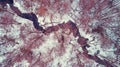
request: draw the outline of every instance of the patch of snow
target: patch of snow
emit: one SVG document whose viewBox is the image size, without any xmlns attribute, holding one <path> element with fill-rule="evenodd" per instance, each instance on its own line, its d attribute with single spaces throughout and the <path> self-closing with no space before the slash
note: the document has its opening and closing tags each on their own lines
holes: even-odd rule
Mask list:
<svg viewBox="0 0 120 67">
<path fill-rule="evenodd" d="M 59 22 L 66 22 L 70 20 L 74 22 L 74 21 L 71 17 L 66 14 L 62 16 L 62 20 Z"/>
<path fill-rule="evenodd" d="M 21 23 L 21 25 L 31 23 L 29 22 L 33 22 L 27 19 L 22 18 L 16 15 L 15 14 L 13 18 L 16 22 Z"/>
<path fill-rule="evenodd" d="M 14 48 L 10 45 L 5 46 L 1 45 L 0 46 L 0 55 L 4 55 L 3 54 L 8 52 L 12 52 Z"/>
<path fill-rule="evenodd" d="M 57 40 L 54 39 L 54 34 L 50 34 L 48 37 L 44 37 L 47 38 L 45 42 L 41 44 L 38 48 L 32 49 L 33 53 L 36 55 L 40 53 L 45 53 L 45 54 L 50 50 L 56 46 L 58 44 Z"/>
<path fill-rule="evenodd" d="M 18 45 L 20 44 L 13 44 L 16 46 L 13 46 L 10 44 L 6 46 L 0 45 L 0 55 L 2 55 L 8 52 L 12 52 L 16 49 L 17 49 L 22 45 L 24 44 Z"/>
<path fill-rule="evenodd" d="M 49 65 L 52 67 L 59 67 L 57 66 L 66 67 L 72 67 L 70 66 L 69 65 L 68 63 L 71 58 L 72 54 L 71 56 L 72 46 L 73 45 L 68 45 L 66 48 L 66 52 L 64 53 L 65 54 L 59 57 L 55 58 L 54 59 Z"/>
<path fill-rule="evenodd" d="M 78 7 L 79 0 L 74 0 L 72 4 L 71 5 L 72 8 L 75 9 Z"/>
<path fill-rule="evenodd" d="M 20 30 L 19 32 L 20 28 L 20 27 L 16 25 L 12 25 L 11 29 L 10 27 L 10 32 L 7 33 L 7 36 L 14 38 L 19 38 Z"/>
<path fill-rule="evenodd" d="M 103 59 L 108 57 L 109 58 L 114 58 L 115 60 L 116 56 L 114 53 L 114 51 L 117 49 L 112 48 L 104 50 L 105 49 L 102 49 L 100 44 L 96 44 L 98 45 L 89 45 L 91 46 L 87 48 L 88 52 L 88 54 L 93 55 L 94 56 L 99 50 L 99 53 L 97 54 L 99 58 Z"/>
<path fill-rule="evenodd" d="M 1 55 L 0 56 L 0 63 L 1 63 L 7 58 L 5 56 Z"/>
<path fill-rule="evenodd" d="M 95 28 L 96 28 L 101 24 L 103 23 L 95 19 L 93 20 L 89 23 L 90 27 L 94 29 Z"/>
<path fill-rule="evenodd" d="M 42 25 L 46 24 L 43 22 L 44 18 L 45 17 L 39 17 L 41 16 L 37 15 L 38 19 L 38 22 Z"/>
<path fill-rule="evenodd" d="M 120 38 L 116 35 L 115 35 L 114 31 L 110 30 L 111 29 L 106 28 L 106 32 L 109 38 L 114 41 L 117 41 L 117 38 Z"/>
<path fill-rule="evenodd" d="M 14 2 L 14 6 L 18 8 L 22 13 L 23 13 L 27 12 L 25 10 L 21 5 L 23 5 L 23 2 L 21 1 L 22 2 L 16 1 Z"/>
<path fill-rule="evenodd" d="M 85 38 L 89 38 L 87 39 L 92 40 L 93 39 L 93 35 L 96 35 L 94 34 L 86 33 L 83 29 L 79 28 L 80 34 L 82 36 Z"/>
<path fill-rule="evenodd" d="M 4 36 L 6 33 L 6 31 L 2 28 L 0 28 L 0 37 Z"/>
<path fill-rule="evenodd" d="M 88 53 L 89 54 L 94 56 L 95 53 L 97 53 L 97 51 L 101 49 L 100 45 L 95 45 L 97 46 L 93 45 L 89 45 L 91 46 L 88 48 L 87 47 Z"/>
<path fill-rule="evenodd" d="M 26 60 L 25 59 L 20 62 L 16 62 L 13 66 L 14 67 L 29 67 L 30 63 Z"/>
</svg>

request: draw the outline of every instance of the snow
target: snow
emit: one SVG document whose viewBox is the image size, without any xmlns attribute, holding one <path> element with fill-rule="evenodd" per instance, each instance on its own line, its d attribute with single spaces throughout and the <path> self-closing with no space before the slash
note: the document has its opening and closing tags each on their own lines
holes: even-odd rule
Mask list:
<svg viewBox="0 0 120 67">
<path fill-rule="evenodd" d="M 50 50 L 55 47 L 58 43 L 57 40 L 54 39 L 54 34 L 50 34 L 48 37 L 44 37 L 47 38 L 46 41 L 41 44 L 38 48 L 32 49 L 33 53 L 36 55 L 40 53 L 41 51 L 41 53 L 45 53 L 45 54 Z"/>
<path fill-rule="evenodd" d="M 53 14 L 53 16 L 54 18 L 49 17 L 51 16 L 42 17 L 38 16 L 38 20 L 41 25 L 43 25 L 47 24 L 47 26 L 51 26 L 51 22 L 53 22 L 54 25 L 58 24 L 69 21 L 69 20 L 74 21 L 70 16 L 66 14 L 62 15 L 62 18 L 61 15 L 58 13 L 57 13 Z"/>
<path fill-rule="evenodd" d="M 13 18 L 16 22 L 21 23 L 21 25 L 30 23 L 31 22 L 32 24 L 32 21 L 31 21 L 27 19 L 22 18 L 16 15 L 15 14 Z"/>
<path fill-rule="evenodd" d="M 24 8 L 23 8 L 19 2 L 15 1 L 14 4 L 14 6 L 18 8 L 22 13 L 26 12 Z"/>
<path fill-rule="evenodd" d="M 7 58 L 5 56 L 1 55 L 0 56 L 0 63 L 1 63 Z"/>
<path fill-rule="evenodd" d="M 81 28 L 79 28 L 80 34 L 82 37 L 90 39 L 89 40 L 89 41 L 93 40 L 93 35 L 95 34 L 87 33 Z"/>
<path fill-rule="evenodd" d="M 27 60 L 23 59 L 21 62 L 17 62 L 12 66 L 15 67 L 29 67 L 30 64 L 29 63 Z"/>
<path fill-rule="evenodd" d="M 115 35 L 114 31 L 110 30 L 111 29 L 106 28 L 106 32 L 109 38 L 114 41 L 117 41 L 117 38 L 120 38 L 116 35 Z"/>
<path fill-rule="evenodd" d="M 99 49 L 101 51 L 100 45 L 95 45 L 97 46 L 93 45 L 90 45 L 90 47 L 86 49 L 90 52 L 87 53 L 94 56 L 94 55 Z"/>
<path fill-rule="evenodd" d="M 8 36 L 12 38 L 19 38 L 20 31 L 20 27 L 18 25 L 14 25 L 14 23 L 10 29 L 10 32 L 7 33 L 7 37 Z"/>
<path fill-rule="evenodd" d="M 71 17 L 66 14 L 62 16 L 62 20 L 59 22 L 66 22 L 70 20 L 74 22 L 74 21 Z"/>
<path fill-rule="evenodd" d="M 5 36 L 3 35 L 7 32 L 2 28 L 0 28 L 0 37 Z"/>
<path fill-rule="evenodd" d="M 13 51 L 13 47 L 9 45 L 7 46 L 0 45 L 0 55 L 4 55 L 2 54 Z"/>
<path fill-rule="evenodd" d="M 109 48 L 110 49 L 105 49 L 101 48 L 101 44 L 97 43 L 95 44 L 97 45 L 94 45 L 90 44 L 90 47 L 87 48 L 88 52 L 88 54 L 93 55 L 94 56 L 99 50 L 99 53 L 97 54 L 99 58 L 103 59 L 106 58 L 112 58 L 114 61 L 116 58 L 116 54 L 115 56 L 114 51 L 115 51 L 117 50 L 113 47 Z"/>
<path fill-rule="evenodd" d="M 88 24 L 92 27 L 91 28 L 95 29 L 96 28 L 101 24 L 103 23 L 95 19 L 94 19 Z"/>
<path fill-rule="evenodd" d="M 41 48 L 39 48 L 41 52 L 45 52 L 45 53 L 50 49 L 51 49 L 56 46 L 57 43 L 55 39 L 54 39 L 50 36 L 51 37 L 47 39 L 46 42 L 42 44 L 43 45 L 39 47 Z"/>
<path fill-rule="evenodd" d="M 74 0 L 72 4 L 71 5 L 72 8 L 75 9 L 78 7 L 79 0 Z"/>
<path fill-rule="evenodd" d="M 80 34 L 82 37 L 87 38 L 89 39 L 88 43 L 90 46 L 91 47 L 87 47 L 88 53 L 88 54 L 92 55 L 96 55 L 94 54 L 98 53 L 97 56 L 102 59 L 109 59 L 109 61 L 112 57 L 112 59 L 116 59 L 116 55 L 113 52 L 117 50 L 112 45 L 109 49 L 105 49 L 101 48 L 102 45 L 100 40 L 100 36 L 96 34 L 86 33 L 87 32 L 79 27 Z M 71 34 L 69 38 L 66 36 L 67 41 L 65 43 L 71 42 L 73 44 L 65 44 L 65 53 L 64 53 L 60 56 L 54 56 L 57 54 L 53 51 L 52 58 L 54 58 L 52 62 L 51 60 L 49 64 L 50 66 L 51 67 L 58 67 L 58 65 L 62 67 L 73 67 L 69 65 L 71 64 L 69 63 L 78 63 L 75 61 L 70 61 L 71 58 L 76 56 L 75 51 L 73 50 L 78 50 L 82 53 L 83 51 L 81 47 L 77 42 L 77 39 L 73 41 L 70 41 L 70 40 L 75 38 L 71 37 L 72 36 Z M 32 48 L 33 54 L 34 52 L 35 58 L 36 58 L 38 54 L 43 53 L 40 55 L 43 55 L 41 59 L 44 59 L 40 61 L 48 60 L 51 56 L 51 53 L 48 57 L 49 52 L 52 51 L 53 48 L 59 45 L 58 41 L 55 38 L 55 34 L 51 33 L 49 34 L 51 35 L 43 36 L 44 40 L 44 42 L 41 42 L 43 43 L 38 46 L 40 47 Z M 19 38 L 20 30 L 19 26 L 15 25 L 11 25 L 13 26 L 11 27 L 8 27 L 8 31 L 9 29 L 10 28 L 10 32 L 7 33 L 7 36 L 15 38 L 18 38 L 14 41 L 20 43 L 15 45 L 16 46 L 11 46 L 11 44 L 10 44 L 6 46 L 0 45 L 0 63 L 2 63 L 6 58 L 5 56 L 1 56 L 5 53 L 10 52 L 14 52 L 15 49 L 19 48 L 19 47 L 24 45 L 24 42 Z M 37 7 L 39 6 L 38 3 L 29 3 L 35 5 L 29 8 L 27 10 L 25 6 L 24 8 L 23 1 L 16 0 L 14 5 L 19 8 L 21 12 L 24 13 L 32 11 L 33 12 L 35 12 Z M 53 22 L 61 23 L 66 22 L 70 20 L 75 21 L 67 14 L 62 15 L 62 17 L 61 18 L 61 14 L 57 13 L 53 13 L 52 23 Z M 49 16 L 41 17 L 37 16 L 40 24 L 43 25 L 47 22 L 49 25 L 49 22 L 52 26 L 50 15 Z M 32 22 L 28 20 L 15 15 L 14 16 L 14 20 L 17 22 L 21 23 L 21 25 L 27 24 L 28 26 L 29 22 L 32 23 Z M 19 67 L 17 66 L 24 67 L 29 67 L 30 63 L 29 64 L 27 60 L 24 59 L 20 62 L 16 62 L 13 67 Z M 106 29 L 106 32 L 109 38 L 113 40 L 117 40 L 118 36 L 116 36 L 112 30 L 108 29 Z M 93 27 L 91 28 L 95 28 L 102 23 L 95 19 L 94 20 L 93 19 L 89 25 Z M 71 8 L 76 9 L 80 11 L 80 8 L 78 8 L 78 2 L 81 0 L 74 0 L 71 6 Z M 114 14 L 113 14 L 102 17 L 102 18 L 106 18 L 112 16 L 116 16 L 113 21 L 118 19 L 116 19 L 118 13 Z M 113 9 L 105 8 L 107 9 L 102 10 L 103 15 L 104 14 L 108 12 Z M 80 13 L 79 15 L 77 11 L 69 11 L 71 12 L 78 17 L 80 17 Z M 4 32 L 5 33 L 3 29 L 0 29 L 0 35 L 2 35 L 3 36 Z M 117 26 L 118 24 L 113 23 L 112 26 Z M 95 9 L 91 9 L 91 10 L 93 13 Z M 96 40 L 92 41 L 94 37 L 96 38 L 94 39 Z M 30 28 L 33 26 L 29 26 Z M 84 60 L 82 61 L 86 61 L 88 60 Z M 88 65 L 89 66 L 90 66 L 89 62 Z M 118 4 L 120 2 L 119 0 Z M 30 11 L 26 11 L 29 10 L 31 10 Z M 52 9 L 51 12 L 53 12 Z M 45 20 L 45 21 L 42 20 L 46 19 Z M 99 53 L 97 52 L 100 51 Z M 83 58 L 82 56 L 81 59 Z M 79 58 L 74 58 L 77 59 Z M 102 1 L 104 0 L 100 0 Z M 93 15 L 92 17 L 94 17 Z M 75 19 L 77 19 L 76 17 Z M 118 23 L 117 21 L 116 23 Z M 67 32 L 66 30 L 65 32 Z M 25 31 L 24 33 L 26 33 Z M 75 55 L 72 55 L 73 54 Z M 94 64 L 93 65 L 94 67 Z"/>
<path fill-rule="evenodd" d="M 66 53 L 65 51 L 64 55 L 56 57 L 58 58 L 54 58 L 54 59 L 50 64 L 50 66 L 54 67 L 58 67 L 59 64 L 61 67 L 72 67 L 68 65 L 69 59 L 70 61 L 72 54 L 71 56 L 72 46 L 70 45 L 69 44 L 66 48 Z"/>
<path fill-rule="evenodd" d="M 38 19 L 38 22 L 42 25 L 46 24 L 43 22 L 44 18 L 45 17 L 39 17 L 41 16 L 37 15 Z"/>
</svg>

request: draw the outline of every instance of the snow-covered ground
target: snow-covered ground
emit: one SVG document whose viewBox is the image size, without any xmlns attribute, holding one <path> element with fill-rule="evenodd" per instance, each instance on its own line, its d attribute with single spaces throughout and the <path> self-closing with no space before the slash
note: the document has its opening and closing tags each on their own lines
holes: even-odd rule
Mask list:
<svg viewBox="0 0 120 67">
<path fill-rule="evenodd" d="M 1 2 L 0 5 L 0 56 L 0 67 L 105 67 L 108 65 L 103 65 L 98 62 L 96 62 L 96 59 L 92 59 L 91 60 L 89 56 L 88 57 L 85 55 L 95 56 L 99 58 L 103 61 L 105 60 L 112 65 L 118 67 L 120 67 L 119 54 L 120 50 L 120 29 L 119 31 L 120 23 L 120 16 L 119 12 L 120 10 L 119 5 L 120 1 L 119 0 L 115 0 L 111 3 L 107 1 L 104 0 L 100 1 L 92 0 L 88 1 L 82 0 L 63 0 L 59 1 L 55 0 L 50 0 L 50 2 L 47 0 L 32 0 L 34 1 L 28 0 L 14 0 L 14 6 L 18 8 L 22 13 L 28 13 L 32 12 L 35 13 L 38 18 L 38 20 L 39 24 L 46 30 L 49 26 L 53 30 L 58 29 L 55 31 L 50 32 L 52 33 L 46 34 L 45 34 L 35 29 L 31 21 L 27 19 L 19 17 L 10 7 L 8 3 L 6 11 L 3 11 L 6 9 L 1 6 Z M 68 22 L 69 20 L 73 21 L 76 25 L 79 31 L 80 36 L 74 37 L 72 30 L 70 29 L 70 25 Z M 79 37 L 88 39 L 87 44 L 89 44 L 89 47 L 85 47 L 86 51 L 82 48 L 83 44 L 78 43 L 77 39 L 79 38 Z M 52 26 L 56 26 L 56 28 L 52 28 Z M 43 10 L 44 7 L 47 10 Z M 52 31 L 48 29 L 47 31 Z M 112 5 L 111 9 L 110 5 Z M 39 7 L 43 7 L 42 9 Z M 87 52 L 87 54 L 84 53 Z"/>
</svg>

